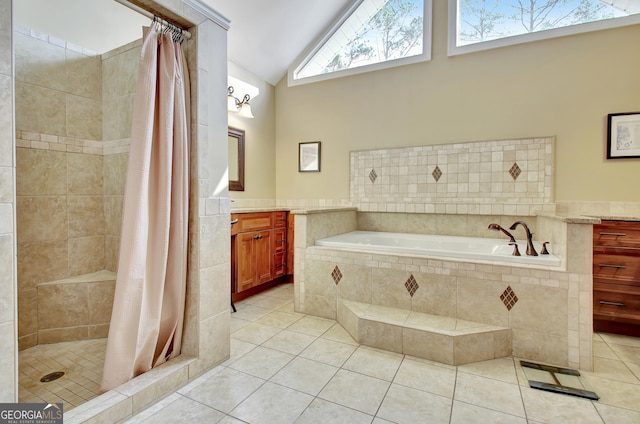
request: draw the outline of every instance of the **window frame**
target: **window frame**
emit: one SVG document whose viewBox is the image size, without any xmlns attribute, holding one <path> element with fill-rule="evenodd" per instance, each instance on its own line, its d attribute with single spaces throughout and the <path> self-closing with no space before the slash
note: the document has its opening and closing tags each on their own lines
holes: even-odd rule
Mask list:
<svg viewBox="0 0 640 424">
<path fill-rule="evenodd" d="M 416 63 L 423 62 L 431 60 L 432 44 L 432 21 L 433 11 L 432 0 L 423 0 L 423 51 L 421 54 L 372 64 L 355 67 L 313 76 L 300 78 L 295 78 L 295 74 L 303 68 L 351 15 L 360 6 L 364 0 L 356 0 L 343 12 L 340 18 L 336 20 L 322 36 L 313 41 L 310 45 L 294 62 L 287 72 L 288 78 L 288 86 L 295 86 L 322 81 L 384 69 Z"/>
<path fill-rule="evenodd" d="M 460 0 L 448 0 L 448 56 L 454 56 L 486 50 L 532 42 L 566 36 L 633 25 L 640 23 L 640 14 L 633 15 L 579 24 L 563 27 L 504 37 L 499 39 L 478 42 L 462 46 L 457 46 L 459 26 L 458 4 Z"/>
</svg>

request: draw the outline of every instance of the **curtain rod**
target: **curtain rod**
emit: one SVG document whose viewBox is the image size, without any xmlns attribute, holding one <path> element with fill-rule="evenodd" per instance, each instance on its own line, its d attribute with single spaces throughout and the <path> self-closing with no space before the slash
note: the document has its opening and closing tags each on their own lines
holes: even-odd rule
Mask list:
<svg viewBox="0 0 640 424">
<path fill-rule="evenodd" d="M 168 26 L 175 27 L 181 30 L 183 35 L 186 39 L 190 39 L 192 35 L 190 32 L 179 27 L 172 23 L 165 20 L 142 8 L 126 0 L 114 0 L 119 3 L 151 19 L 155 18 L 157 22 L 161 23 L 163 25 Z"/>
</svg>

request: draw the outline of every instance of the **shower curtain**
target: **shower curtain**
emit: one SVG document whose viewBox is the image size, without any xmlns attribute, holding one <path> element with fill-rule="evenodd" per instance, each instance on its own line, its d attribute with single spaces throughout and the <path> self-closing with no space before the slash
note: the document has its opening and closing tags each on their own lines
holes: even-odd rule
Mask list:
<svg viewBox="0 0 640 424">
<path fill-rule="evenodd" d="M 189 82 L 186 62 L 181 44 L 172 40 L 172 33 L 165 33 L 155 24 L 143 30 L 143 39 L 131 134 L 131 143 L 125 189 L 119 259 L 114 302 L 108 338 L 101 391 L 107 391 L 180 354 L 185 304 L 187 261 L 189 178 Z"/>
</svg>

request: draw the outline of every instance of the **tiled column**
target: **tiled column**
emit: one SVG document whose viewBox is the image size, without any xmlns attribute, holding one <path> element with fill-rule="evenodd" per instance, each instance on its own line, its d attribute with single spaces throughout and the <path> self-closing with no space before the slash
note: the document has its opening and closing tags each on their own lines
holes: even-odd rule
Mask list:
<svg viewBox="0 0 640 424">
<path fill-rule="evenodd" d="M 13 106 L 13 89 L 14 85 L 12 45 L 12 0 L 0 0 L 0 271 L 0 330 L 0 338 L 3 347 L 0 351 L 0 385 L 0 402 L 17 402 L 17 377 L 16 294 L 15 212 L 15 175 L 14 140 L 15 136 Z"/>
</svg>

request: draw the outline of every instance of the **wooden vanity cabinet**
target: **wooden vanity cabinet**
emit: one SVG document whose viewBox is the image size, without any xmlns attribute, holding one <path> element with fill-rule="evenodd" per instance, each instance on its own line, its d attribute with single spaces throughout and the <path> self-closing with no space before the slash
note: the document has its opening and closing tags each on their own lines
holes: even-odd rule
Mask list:
<svg viewBox="0 0 640 424">
<path fill-rule="evenodd" d="M 604 221 L 600 224 L 594 225 L 593 238 L 593 319 L 594 331 L 640 336 L 640 222 L 624 221 Z"/>
<path fill-rule="evenodd" d="M 231 257 L 232 293 L 240 293 L 269 282 L 287 274 L 287 226 L 288 212 L 284 211 L 274 212 L 240 213 L 231 215 L 232 224 Z"/>
</svg>

